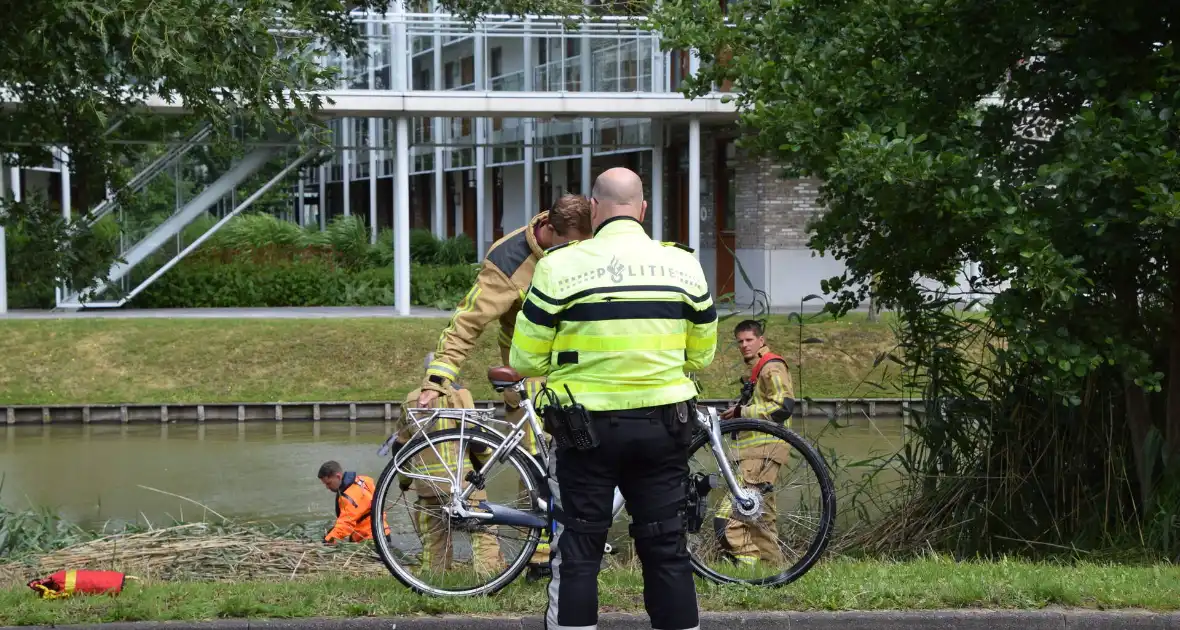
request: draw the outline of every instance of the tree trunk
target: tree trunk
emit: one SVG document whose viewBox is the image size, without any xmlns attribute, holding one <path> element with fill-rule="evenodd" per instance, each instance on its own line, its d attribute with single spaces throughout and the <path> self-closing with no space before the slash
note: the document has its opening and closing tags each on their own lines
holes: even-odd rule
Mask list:
<svg viewBox="0 0 1180 630">
<path fill-rule="evenodd" d="M 1146 391 L 1135 383 L 1132 377 L 1124 376 L 1124 393 L 1126 421 L 1131 440 L 1136 476 L 1139 482 L 1140 508 L 1145 507 L 1153 491 L 1153 483 L 1146 445 L 1147 437 L 1153 425 L 1150 402 Z M 1134 274 L 1125 276 L 1123 281 L 1115 286 L 1115 298 L 1124 306 L 1122 326 L 1143 332 L 1138 289 L 1133 282 Z"/>
<path fill-rule="evenodd" d="M 1124 392 L 1127 424 L 1131 437 L 1136 476 L 1139 480 L 1140 490 L 1140 507 L 1146 506 L 1153 490 L 1153 484 L 1148 463 L 1148 455 L 1145 451 L 1147 437 L 1152 425 L 1150 409 L 1147 393 L 1130 379 L 1126 377 Z"/>
<path fill-rule="evenodd" d="M 1169 357 L 1166 377 L 1167 389 L 1167 400 L 1164 435 L 1166 442 L 1166 452 L 1170 463 L 1175 462 L 1175 458 L 1180 452 L 1180 256 L 1175 256 L 1170 264 L 1172 309 L 1169 336 Z"/>
</svg>

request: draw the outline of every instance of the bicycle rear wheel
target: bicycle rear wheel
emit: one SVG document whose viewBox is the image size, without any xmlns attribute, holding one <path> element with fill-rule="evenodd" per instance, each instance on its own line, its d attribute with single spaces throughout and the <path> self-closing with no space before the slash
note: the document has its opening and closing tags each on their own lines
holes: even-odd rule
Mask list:
<svg viewBox="0 0 1180 630">
<path fill-rule="evenodd" d="M 453 516 L 448 513 L 451 487 L 465 489 L 473 483 L 482 488 L 473 493 L 467 505 L 468 509 L 491 505 L 538 518 L 540 501 L 548 494 L 536 462 L 521 448 L 514 449 L 506 459 L 493 465 L 483 479 L 474 479 L 474 463 L 481 463 L 479 454 L 489 455 L 503 441 L 500 436 L 468 429 L 452 429 L 419 436 L 395 454 L 379 478 L 374 498 L 376 551 L 385 565 L 397 579 L 417 593 L 435 596 L 468 596 L 493 594 L 511 583 L 526 567 L 539 543 L 542 529 L 529 522 L 514 524 Z M 404 475 L 413 478 L 409 490 L 402 490 L 399 478 Z"/>
<path fill-rule="evenodd" d="M 690 445 L 690 480 L 712 480 L 712 488 L 704 495 L 705 517 L 701 529 L 688 535 L 692 566 L 697 574 L 716 583 L 742 583 L 761 586 L 781 586 L 797 580 L 816 563 L 829 543 L 833 528 L 836 509 L 834 487 L 827 465 L 815 449 L 799 435 L 780 425 L 754 419 L 734 419 L 721 423 L 722 439 L 730 466 L 741 485 L 756 490 L 756 506 L 748 509 L 738 505 L 719 473 L 719 467 L 706 433 L 700 431 Z M 690 483 L 690 494 L 703 487 L 705 483 Z"/>
</svg>

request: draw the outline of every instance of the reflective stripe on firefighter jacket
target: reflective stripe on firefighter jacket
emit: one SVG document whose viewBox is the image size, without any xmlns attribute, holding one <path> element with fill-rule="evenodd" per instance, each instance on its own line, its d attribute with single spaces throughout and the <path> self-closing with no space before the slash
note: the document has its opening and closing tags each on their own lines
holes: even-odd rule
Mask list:
<svg viewBox="0 0 1180 630">
<path fill-rule="evenodd" d="M 594 238 L 553 248 L 537 265 L 533 283 L 518 318 L 509 363 L 523 376 L 548 375 L 548 386 L 567 404 L 566 386 L 580 403 L 593 412 L 630 409 L 681 402 L 696 397 L 697 389 L 685 373 L 705 368 L 713 359 L 716 346 L 717 316 L 700 263 L 686 247 L 653 241 L 636 220 L 621 216 L 601 223 Z"/>
<path fill-rule="evenodd" d="M 325 537 L 326 542 L 345 541 L 358 542 L 372 538 L 372 524 L 371 514 L 375 483 L 371 477 L 345 471 L 340 488 L 336 491 L 336 521 L 334 527 Z"/>
<path fill-rule="evenodd" d="M 767 420 L 789 426 L 789 420 L 793 412 L 795 402 L 794 398 L 792 378 L 785 362 L 778 360 L 771 360 L 763 365 L 757 377 L 752 398 L 749 404 L 742 406 L 738 411 L 738 417 Z M 779 439 L 764 433 L 742 432 L 735 446 L 739 449 L 746 449 L 764 445 L 782 443 Z M 771 352 L 769 347 L 764 347 L 746 363 L 754 366 L 767 354 Z"/>
</svg>

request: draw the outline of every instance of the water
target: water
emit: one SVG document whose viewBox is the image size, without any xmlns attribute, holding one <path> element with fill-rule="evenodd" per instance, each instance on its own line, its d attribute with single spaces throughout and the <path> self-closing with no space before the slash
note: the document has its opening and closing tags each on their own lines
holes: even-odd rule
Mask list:
<svg viewBox="0 0 1180 630">
<path fill-rule="evenodd" d="M 319 465 L 334 458 L 346 468 L 377 478 L 386 461 L 375 452 L 393 427 L 387 423 L 291 422 L 285 423 L 127 425 L 6 426 L 0 446 L 1 503 L 14 510 L 37 505 L 56 509 L 63 517 L 91 526 L 132 522 L 157 525 L 214 517 L 192 502 L 148 489 L 152 488 L 191 499 L 230 519 L 287 524 L 329 520 L 333 515 L 333 495 L 315 478 Z M 818 420 L 794 421 L 793 428 L 816 440 L 826 458 L 833 450 L 844 463 L 897 452 L 903 441 L 901 418 L 841 420 L 841 429 Z M 836 465 L 837 488 L 859 481 L 865 470 Z"/>
</svg>

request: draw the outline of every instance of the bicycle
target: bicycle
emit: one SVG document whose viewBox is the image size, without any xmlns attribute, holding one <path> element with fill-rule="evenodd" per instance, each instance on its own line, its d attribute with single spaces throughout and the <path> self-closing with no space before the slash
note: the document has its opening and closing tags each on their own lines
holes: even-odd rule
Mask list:
<svg viewBox="0 0 1180 630">
<path fill-rule="evenodd" d="M 390 530 L 389 536 L 375 536 L 376 549 L 384 565 L 400 582 L 417 593 L 438 596 L 492 595 L 514 581 L 525 569 L 550 521 L 547 479 L 550 444 L 538 439 L 536 457 L 521 446 L 527 425 L 538 436 L 545 435 L 532 401 L 522 395 L 523 418 L 513 424 L 494 418 L 492 409 L 408 409 L 406 413 L 419 430 L 393 456 L 378 479 L 374 497 L 375 532 Z M 688 448 L 691 457 L 707 445 L 713 470 L 692 472 L 686 480 L 686 516 L 691 564 L 696 575 L 718 584 L 741 583 L 763 586 L 783 586 L 800 578 L 818 561 L 830 540 L 835 518 L 834 487 L 825 461 L 809 443 L 785 426 L 755 419 L 720 420 L 715 408 L 697 409 L 698 428 Z M 768 445 L 772 438 L 801 454 L 788 460 L 800 462 L 819 484 L 819 511 L 814 532 L 804 537 L 797 530 L 803 519 L 792 517 L 786 536 L 805 550 L 781 572 L 775 563 L 740 564 L 728 550 L 726 529 L 736 520 L 765 533 L 767 520 L 782 521 L 768 482 L 752 487 L 738 482 L 724 438 L 740 432 L 762 433 Z M 411 538 L 394 533 L 387 503 L 399 478 L 417 484 L 421 513 L 408 519 L 419 539 L 425 526 L 445 526 L 446 534 L 431 529 L 419 555 L 396 548 L 394 544 Z M 518 474 L 516 501 L 491 501 L 486 492 L 499 486 L 492 475 L 507 469 Z M 509 367 L 490 368 L 487 377 L 497 392 L 511 389 L 524 394 L 524 380 Z M 489 551 L 489 537 L 507 530 L 519 531 L 519 544 L 514 555 L 505 554 L 506 543 L 497 539 L 494 551 Z M 626 503 L 616 487 L 612 515 L 617 521 Z M 710 506 L 714 506 L 713 541 L 703 530 Z M 458 427 L 439 431 L 426 430 L 441 420 L 457 421 Z M 380 446 L 379 456 L 388 456 L 397 436 L 395 432 Z M 400 482 L 401 492 L 390 505 L 411 507 Z M 782 527 L 775 526 L 775 539 L 783 556 Z M 770 565 L 774 574 L 757 576 L 754 570 Z M 458 585 L 465 577 L 479 581 L 474 585 Z M 455 555 L 470 554 L 470 567 Z M 465 533 L 472 539 L 465 546 L 460 539 Z M 728 516 L 716 516 L 723 506 Z M 452 454 L 450 465 L 443 453 Z"/>
</svg>

